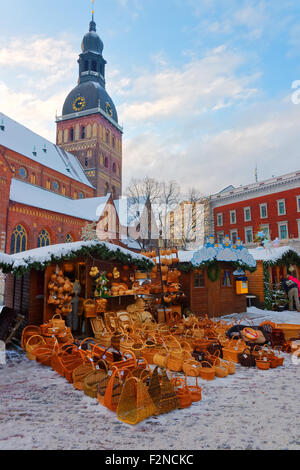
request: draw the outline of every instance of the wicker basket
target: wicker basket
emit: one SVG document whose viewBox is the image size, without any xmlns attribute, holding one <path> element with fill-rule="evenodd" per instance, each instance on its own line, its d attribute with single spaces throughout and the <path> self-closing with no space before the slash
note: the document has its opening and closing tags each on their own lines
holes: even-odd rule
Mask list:
<svg viewBox="0 0 300 470">
<path fill-rule="evenodd" d="M 124 384 L 117 409 L 117 415 L 118 419 L 127 424 L 135 425 L 156 413 L 157 409 L 143 381 L 135 377 L 129 377 Z"/>
<path fill-rule="evenodd" d="M 191 359 L 183 362 L 183 364 L 182 369 L 186 376 L 195 377 L 199 376 L 199 362 L 196 361 L 192 359 Z"/>
<path fill-rule="evenodd" d="M 182 379 L 178 377 L 172 380 L 172 383 L 174 387 L 179 403 L 179 408 L 182 409 L 190 407 L 192 404 L 192 398 L 191 393 L 189 389 L 183 379 Z"/>
<path fill-rule="evenodd" d="M 153 355 L 153 364 L 158 366 L 162 368 L 166 368 L 167 366 L 167 352 L 165 349 L 161 349 L 160 351 Z"/>
<path fill-rule="evenodd" d="M 93 372 L 95 371 L 95 366 L 92 361 L 88 363 L 85 363 L 78 366 L 73 372 L 73 385 L 75 389 L 83 391 L 84 389 L 84 382 L 85 378 Z"/>
<path fill-rule="evenodd" d="M 215 369 L 210 363 L 206 361 L 202 361 L 200 364 L 199 371 L 199 376 L 203 379 L 209 381 L 214 379 L 215 377 Z"/>
<path fill-rule="evenodd" d="M 43 337 L 39 335 L 32 335 L 27 341 L 25 349 L 26 351 L 26 355 L 29 360 L 36 360 L 35 349 L 36 349 L 41 346 L 46 344 L 46 343 Z"/>
<path fill-rule="evenodd" d="M 96 304 L 94 300 L 90 299 L 89 299 L 84 302 L 84 307 L 85 317 L 88 318 L 96 318 L 97 316 L 96 308 Z"/>
<path fill-rule="evenodd" d="M 97 316 L 98 315 L 101 313 L 105 313 L 107 308 L 107 304 L 108 300 L 103 298 L 99 299 L 96 299 L 95 304 L 95 308 Z"/>
<path fill-rule="evenodd" d="M 111 333 L 106 330 L 103 331 L 95 336 L 95 338 L 99 344 L 106 348 L 109 348 L 111 345 L 111 337 L 112 337 Z"/>
<path fill-rule="evenodd" d="M 57 314 L 53 316 L 50 322 L 53 328 L 58 330 L 58 332 L 63 331 L 64 331 L 66 327 L 65 320 L 63 320 L 60 314 Z"/>
<path fill-rule="evenodd" d="M 195 385 L 187 385 L 187 377 L 185 377 L 185 383 L 189 390 L 191 394 L 192 403 L 193 402 L 199 402 L 202 398 L 202 389 L 198 384 L 198 379 L 196 375 L 195 380 L 196 381 Z"/>
<path fill-rule="evenodd" d="M 256 365 L 258 369 L 265 370 L 269 370 L 271 365 L 270 361 L 268 360 L 263 360 L 265 359 L 259 360 L 261 359 L 256 359 Z"/>
<path fill-rule="evenodd" d="M 85 377 L 84 382 L 83 390 L 86 395 L 92 398 L 97 398 L 97 395 L 98 385 L 101 379 L 102 379 L 108 375 L 108 369 L 107 365 L 105 361 L 101 361 L 104 365 L 104 369 L 96 369 L 87 376 Z"/>
<path fill-rule="evenodd" d="M 30 337 L 36 335 L 41 336 L 43 333 L 41 327 L 33 325 L 28 325 L 23 329 L 21 339 L 21 346 L 25 351 L 26 349 L 26 345 Z"/>
</svg>

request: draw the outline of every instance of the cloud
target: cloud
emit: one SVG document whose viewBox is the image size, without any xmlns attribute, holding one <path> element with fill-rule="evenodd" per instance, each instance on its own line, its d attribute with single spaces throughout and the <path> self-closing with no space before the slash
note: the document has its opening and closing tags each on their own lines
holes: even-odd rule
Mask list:
<svg viewBox="0 0 300 470">
<path fill-rule="evenodd" d="M 241 55 L 227 49 L 226 44 L 209 51 L 202 59 L 193 59 L 180 68 L 169 64 L 164 60 L 164 65 L 155 73 L 149 70 L 142 73 L 136 78 L 126 82 L 120 90 L 120 95 L 125 100 L 119 108 L 119 115 L 122 121 L 130 124 L 131 122 L 152 119 L 158 119 L 202 114 L 212 110 L 216 110 L 226 107 L 230 107 L 235 103 L 247 100 L 255 96 L 259 92 L 253 84 L 259 79 L 259 74 L 242 75 L 239 71 L 245 60 Z"/>
</svg>

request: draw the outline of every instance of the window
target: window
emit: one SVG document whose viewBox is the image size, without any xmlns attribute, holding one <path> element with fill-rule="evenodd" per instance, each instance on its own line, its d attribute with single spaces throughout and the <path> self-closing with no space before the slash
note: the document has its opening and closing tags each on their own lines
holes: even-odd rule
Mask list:
<svg viewBox="0 0 300 470">
<path fill-rule="evenodd" d="M 217 214 L 217 226 L 223 226 L 223 215 L 224 214 L 221 213 Z"/>
<path fill-rule="evenodd" d="M 50 245 L 50 236 L 47 230 L 42 230 L 39 235 L 38 239 L 38 243 L 37 244 L 38 248 L 48 246 Z"/>
<path fill-rule="evenodd" d="M 81 139 L 85 139 L 86 135 L 86 130 L 85 126 L 82 126 L 81 131 Z"/>
<path fill-rule="evenodd" d="M 297 199 L 297 211 L 300 212 L 300 196 L 297 196 L 296 201 Z"/>
<path fill-rule="evenodd" d="M 27 177 L 27 170 L 23 167 L 22 166 L 19 170 L 19 175 L 22 179 L 26 179 Z"/>
<path fill-rule="evenodd" d="M 84 71 L 88 71 L 89 69 L 89 63 L 87 59 L 84 63 Z"/>
<path fill-rule="evenodd" d="M 58 191 L 59 189 L 59 183 L 56 181 L 55 180 L 52 184 L 52 187 L 54 191 Z"/>
<path fill-rule="evenodd" d="M 231 230 L 231 239 L 233 244 L 237 244 L 236 243 L 238 236 L 238 231 L 236 230 Z"/>
<path fill-rule="evenodd" d="M 72 127 L 70 130 L 70 141 L 74 141 L 74 130 Z"/>
<path fill-rule="evenodd" d="M 264 204 L 260 204 L 260 218 L 267 218 L 268 216 L 267 208 L 267 204 L 265 202 Z"/>
<path fill-rule="evenodd" d="M 279 217 L 280 215 L 284 215 L 286 214 L 286 210 L 285 201 L 283 198 L 282 200 L 278 200 L 277 203 L 278 213 Z"/>
<path fill-rule="evenodd" d="M 220 244 L 222 244 L 224 239 L 224 231 L 220 231 L 222 232 L 217 232 L 217 242 Z"/>
<path fill-rule="evenodd" d="M 32 172 L 30 179 L 31 184 L 35 184 L 36 182 L 36 175 L 33 173 Z"/>
<path fill-rule="evenodd" d="M 26 231 L 24 227 L 20 225 L 17 225 L 13 231 L 11 237 L 11 248 L 10 250 L 11 254 L 19 253 L 27 250 L 27 235 Z"/>
<path fill-rule="evenodd" d="M 89 161 L 87 157 L 85 159 L 85 167 L 88 167 L 89 163 Z"/>
<path fill-rule="evenodd" d="M 108 168 L 109 166 L 109 164 L 108 157 L 105 157 L 105 167 Z"/>
<path fill-rule="evenodd" d="M 298 239 L 300 239 L 300 221 L 298 218 L 297 222 L 298 228 Z"/>
<path fill-rule="evenodd" d="M 278 229 L 279 239 L 282 240 L 287 240 L 288 238 L 288 226 L 287 222 L 280 222 L 282 223 L 278 223 Z"/>
<path fill-rule="evenodd" d="M 251 221 L 251 209 L 250 207 L 246 207 L 245 209 L 244 207 L 244 220 L 245 222 L 250 221 Z"/>
<path fill-rule="evenodd" d="M 247 227 L 249 228 L 245 228 L 245 242 L 246 244 L 253 243 L 253 228 L 251 227 Z"/>
<path fill-rule="evenodd" d="M 204 273 L 203 270 L 199 270 L 194 272 L 194 287 L 197 288 L 205 287 L 204 277 Z"/>
<path fill-rule="evenodd" d="M 223 288 L 224 287 L 231 287 L 232 283 L 231 285 L 231 272 L 227 270 L 225 270 L 223 274 L 222 281 Z"/>
<path fill-rule="evenodd" d="M 78 195 L 79 199 L 83 199 L 84 198 L 84 194 L 81 192 L 80 191 Z"/>
<path fill-rule="evenodd" d="M 62 194 L 65 195 L 66 193 L 66 188 L 63 186 L 61 190 Z"/>
<path fill-rule="evenodd" d="M 231 211 L 230 212 L 230 223 L 232 224 L 236 224 L 236 212 L 237 211 L 233 210 Z"/>
<path fill-rule="evenodd" d="M 65 243 L 72 243 L 73 241 L 73 236 L 72 238 L 71 234 L 67 234 L 65 238 Z"/>
<path fill-rule="evenodd" d="M 46 185 L 46 189 L 51 189 L 51 181 L 49 180 L 47 180 Z"/>
<path fill-rule="evenodd" d="M 92 61 L 92 65 L 91 70 L 95 72 L 97 72 L 97 62 L 96 61 Z"/>
<path fill-rule="evenodd" d="M 116 146 L 116 139 L 114 135 L 112 138 L 112 147 L 115 148 Z"/>
<path fill-rule="evenodd" d="M 114 162 L 112 167 L 113 173 L 116 173 L 116 165 Z"/>
<path fill-rule="evenodd" d="M 109 132 L 110 131 L 106 130 L 105 135 L 106 144 L 109 144 Z"/>
</svg>

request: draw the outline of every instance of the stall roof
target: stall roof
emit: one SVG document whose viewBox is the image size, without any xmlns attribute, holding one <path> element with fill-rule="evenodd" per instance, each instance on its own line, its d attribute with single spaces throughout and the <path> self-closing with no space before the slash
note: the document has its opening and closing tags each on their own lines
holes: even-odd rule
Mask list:
<svg viewBox="0 0 300 470">
<path fill-rule="evenodd" d="M 290 252 L 294 252 L 298 257 L 299 255 L 295 249 L 290 246 L 281 246 L 279 247 L 274 247 L 266 248 L 260 247 L 252 249 L 249 249 L 249 253 L 253 256 L 256 261 L 270 262 L 274 262 L 278 261 L 285 255 Z"/>
<path fill-rule="evenodd" d="M 12 255 L 5 255 L 0 258 L 0 266 L 8 272 L 17 272 L 22 273 L 28 271 L 33 268 L 40 269 L 40 270 L 53 263 L 58 263 L 64 260 L 69 260 L 81 255 L 93 254 L 94 257 L 98 259 L 119 261 L 125 264 L 127 263 L 136 265 L 139 269 L 150 269 L 154 264 L 149 258 L 117 245 L 106 242 L 95 241 L 82 241 L 62 244 L 52 245 L 31 250 Z"/>
</svg>

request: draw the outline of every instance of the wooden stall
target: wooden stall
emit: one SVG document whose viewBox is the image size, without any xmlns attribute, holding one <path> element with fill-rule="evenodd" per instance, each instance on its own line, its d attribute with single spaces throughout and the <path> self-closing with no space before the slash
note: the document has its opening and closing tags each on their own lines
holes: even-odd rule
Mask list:
<svg viewBox="0 0 300 470">
<path fill-rule="evenodd" d="M 196 314 L 206 314 L 210 317 L 218 317 L 229 314 L 236 313 L 242 313 L 247 311 L 247 300 L 246 296 L 248 292 L 247 284 L 249 271 L 254 271 L 256 268 L 256 263 L 246 248 L 242 247 L 242 250 L 236 250 L 232 244 L 222 245 L 213 242 L 205 245 L 198 251 L 193 251 L 179 252 L 179 268 L 182 273 L 180 282 L 183 290 L 186 296 L 185 307 L 192 310 Z M 241 290 L 238 286 L 241 284 L 246 286 Z M 227 258 L 229 261 L 222 261 L 221 258 Z"/>
<path fill-rule="evenodd" d="M 104 242 L 78 242 L 61 245 L 54 245 L 25 252 L 11 256 L 0 264 L 6 273 L 5 303 L 7 307 L 12 308 L 24 315 L 26 323 L 40 325 L 50 320 L 57 312 L 58 306 L 50 301 L 51 291 L 50 287 L 54 289 L 55 283 L 52 278 L 58 275 L 64 279 L 67 284 L 73 287 L 75 280 L 80 286 L 79 297 L 81 301 L 81 307 L 87 299 L 95 298 L 95 279 L 91 274 L 91 268 L 97 268 L 99 274 L 106 273 L 108 282 L 108 289 L 113 285 L 123 285 L 122 295 L 109 296 L 107 308 L 112 310 L 124 308 L 133 301 L 134 297 L 140 290 L 131 288 L 136 282 L 135 278 L 138 271 L 151 271 L 154 263 L 147 258 L 124 248 Z M 70 305 L 70 312 L 72 308 L 70 302 L 74 295 L 74 291 L 65 292 L 61 286 L 62 291 L 66 298 L 66 305 Z M 117 272 L 118 276 L 114 280 L 113 273 Z M 127 291 L 123 287 L 127 285 Z"/>
<path fill-rule="evenodd" d="M 279 286 L 282 279 L 290 275 L 299 279 L 300 279 L 300 256 L 291 246 L 282 246 L 265 249 L 261 247 L 248 250 L 252 256 L 253 256 L 257 263 L 257 269 L 254 273 L 249 273 L 248 279 L 249 287 L 249 294 L 250 294 L 256 297 L 252 304 L 260 308 L 264 308 L 266 303 L 267 290 L 272 290 Z M 264 276 L 266 280 L 267 284 L 266 286 L 264 282 Z"/>
</svg>

